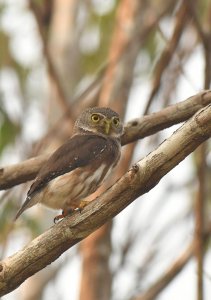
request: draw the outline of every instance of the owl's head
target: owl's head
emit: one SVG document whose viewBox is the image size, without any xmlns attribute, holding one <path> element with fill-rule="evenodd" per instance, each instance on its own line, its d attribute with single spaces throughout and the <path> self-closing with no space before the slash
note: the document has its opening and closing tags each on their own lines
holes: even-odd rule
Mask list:
<svg viewBox="0 0 211 300">
<path fill-rule="evenodd" d="M 87 109 L 83 112 L 81 114 L 78 118 L 75 123 L 74 130 L 75 134 L 77 132 L 83 132 L 83 131 L 87 132 L 99 133 L 107 136 L 111 136 L 116 138 L 120 138 L 123 132 L 123 125 L 120 119 L 118 114 L 109 108 L 99 107 L 92 107 L 94 108 L 89 108 Z"/>
</svg>

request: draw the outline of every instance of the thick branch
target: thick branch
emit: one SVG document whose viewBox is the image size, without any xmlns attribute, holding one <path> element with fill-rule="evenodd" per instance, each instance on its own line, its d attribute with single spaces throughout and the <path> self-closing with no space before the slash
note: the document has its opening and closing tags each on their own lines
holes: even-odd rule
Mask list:
<svg viewBox="0 0 211 300">
<path fill-rule="evenodd" d="M 178 103 L 174 105 L 171 105 L 158 112 L 147 115 L 139 119 L 132 120 L 126 124 L 125 129 L 125 133 L 122 138 L 122 145 L 128 144 L 137 140 L 156 133 L 161 130 L 171 127 L 171 126 L 187 120 L 203 107 L 211 103 L 211 90 L 207 90 L 190 97 L 184 101 Z"/>
<path fill-rule="evenodd" d="M 0 263 L 0 296 L 4 295 L 19 286 L 23 281 L 49 264 L 59 257 L 66 250 L 86 237 L 109 220 L 115 216 L 138 197 L 152 189 L 160 180 L 165 175 L 203 142 L 211 136 L 211 104 L 201 110 L 172 135 L 169 139 L 165 140 L 158 148 L 136 164 L 115 184 L 102 195 L 85 207 L 81 214 L 77 212 L 66 218 L 58 224 L 52 227 L 46 232 L 35 239 L 22 250 L 7 258 Z"/>
<path fill-rule="evenodd" d="M 42 155 L 40 156 L 34 157 L 17 164 L 5 167 L 6 168 L 0 168 L 0 190 L 7 189 L 24 182 L 34 179 L 43 164 L 47 159 L 49 155 Z"/>
</svg>

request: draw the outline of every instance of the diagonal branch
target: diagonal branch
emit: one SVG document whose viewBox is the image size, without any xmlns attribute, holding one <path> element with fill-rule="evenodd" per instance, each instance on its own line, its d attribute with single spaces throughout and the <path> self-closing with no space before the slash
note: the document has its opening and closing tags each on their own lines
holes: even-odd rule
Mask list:
<svg viewBox="0 0 211 300">
<path fill-rule="evenodd" d="M 188 13 L 187 15 L 188 10 L 186 5 L 184 1 L 183 0 L 177 14 L 175 27 L 171 38 L 168 42 L 154 68 L 154 72 L 153 76 L 154 76 L 152 85 L 152 89 L 149 96 L 146 107 L 144 111 L 144 115 L 148 114 L 149 109 L 154 98 L 158 92 L 161 86 L 161 82 L 164 71 L 165 72 L 166 68 L 170 63 L 175 52 L 177 48 L 183 33 L 184 33 L 184 29 L 188 20 Z"/>
<path fill-rule="evenodd" d="M 194 255 L 195 242 L 194 238 L 189 245 L 187 247 L 167 269 L 163 273 L 148 289 L 147 291 L 142 294 L 138 296 L 133 298 L 133 300 L 152 300 L 156 298 L 164 289 L 184 268 L 190 260 Z M 204 242 L 207 242 L 211 232 L 211 223 L 209 222 L 203 232 L 203 238 Z"/>
<path fill-rule="evenodd" d="M 185 121 L 195 114 L 199 110 L 203 107 L 211 103 L 211 90 L 206 90 L 193 96 L 184 101 L 178 103 L 174 105 L 171 105 L 165 108 L 158 112 L 147 115 L 139 119 L 132 120 L 125 125 L 125 133 L 122 138 L 122 145 L 124 145 L 154 134 L 162 130 L 170 127 L 173 125 L 178 124 Z"/>
<path fill-rule="evenodd" d="M 184 101 L 177 103 L 179 104 L 172 105 L 156 113 L 142 117 L 141 119 L 135 119 L 131 121 L 125 125 L 125 133 L 122 138 L 122 145 L 124 145 L 153 134 L 159 131 L 181 122 L 185 121 L 189 118 L 200 109 L 205 106 L 211 103 L 211 91 L 207 90 L 193 96 Z M 43 164 L 47 159 L 50 155 L 44 155 L 35 157 L 14 165 L 5 167 L 0 169 L 0 190 L 7 189 L 24 182 L 34 179 Z"/>
<path fill-rule="evenodd" d="M 35 239 L 20 251 L 0 262 L 0 296 L 4 295 L 18 287 L 23 281 L 55 260 L 65 251 L 86 237 L 120 212 L 137 198 L 156 186 L 163 176 L 165 175 L 201 144 L 211 136 L 211 104 L 198 112 L 188 121 L 176 131 L 170 138 L 166 140 L 154 151 L 131 168 L 128 172 L 103 194 L 84 208 L 81 214 L 77 212 L 72 215 L 67 217 L 60 223 L 52 227 L 47 231 Z"/>
<path fill-rule="evenodd" d="M 194 252 L 194 241 L 192 241 L 187 247 L 185 250 L 174 262 L 161 276 L 153 285 L 145 292 L 143 294 L 133 298 L 133 300 L 151 300 L 155 299 L 164 288 L 180 273 L 187 264 L 192 257 Z"/>
<path fill-rule="evenodd" d="M 74 119 L 74 115 L 69 105 L 68 97 L 67 97 L 63 88 L 61 79 L 58 73 L 51 56 L 48 46 L 45 29 L 43 25 L 43 20 L 37 5 L 36 5 L 35 1 L 31 0 L 29 2 L 29 7 L 34 15 L 38 28 L 42 42 L 43 48 L 43 54 L 46 60 L 49 76 L 56 89 L 58 96 L 56 99 L 60 102 L 61 108 L 64 110 L 65 114 L 68 118 L 69 124 L 73 126 L 72 121 Z"/>
</svg>

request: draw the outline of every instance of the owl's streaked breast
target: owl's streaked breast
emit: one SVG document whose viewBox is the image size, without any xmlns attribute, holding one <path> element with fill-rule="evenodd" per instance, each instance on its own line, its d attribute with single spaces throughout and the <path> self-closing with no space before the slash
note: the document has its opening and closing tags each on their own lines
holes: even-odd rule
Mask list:
<svg viewBox="0 0 211 300">
<path fill-rule="evenodd" d="M 54 209 L 65 209 L 75 207 L 77 207 L 80 201 L 91 194 L 95 192 L 99 186 L 103 181 L 109 174 L 112 168 L 110 165 L 109 167 L 105 164 L 103 164 L 94 171 L 90 167 L 86 170 L 79 168 L 71 172 L 58 177 L 52 180 L 44 190 L 43 190 L 40 200 L 43 204 Z"/>
</svg>

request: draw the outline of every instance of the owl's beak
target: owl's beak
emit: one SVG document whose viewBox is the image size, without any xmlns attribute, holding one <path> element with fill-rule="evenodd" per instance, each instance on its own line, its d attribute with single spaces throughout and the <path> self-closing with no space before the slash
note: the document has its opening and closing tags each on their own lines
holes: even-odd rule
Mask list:
<svg viewBox="0 0 211 300">
<path fill-rule="evenodd" d="M 108 135 L 110 131 L 111 125 L 112 120 L 108 119 L 106 119 L 104 120 L 105 124 L 104 122 L 105 126 L 105 133 Z"/>
</svg>

